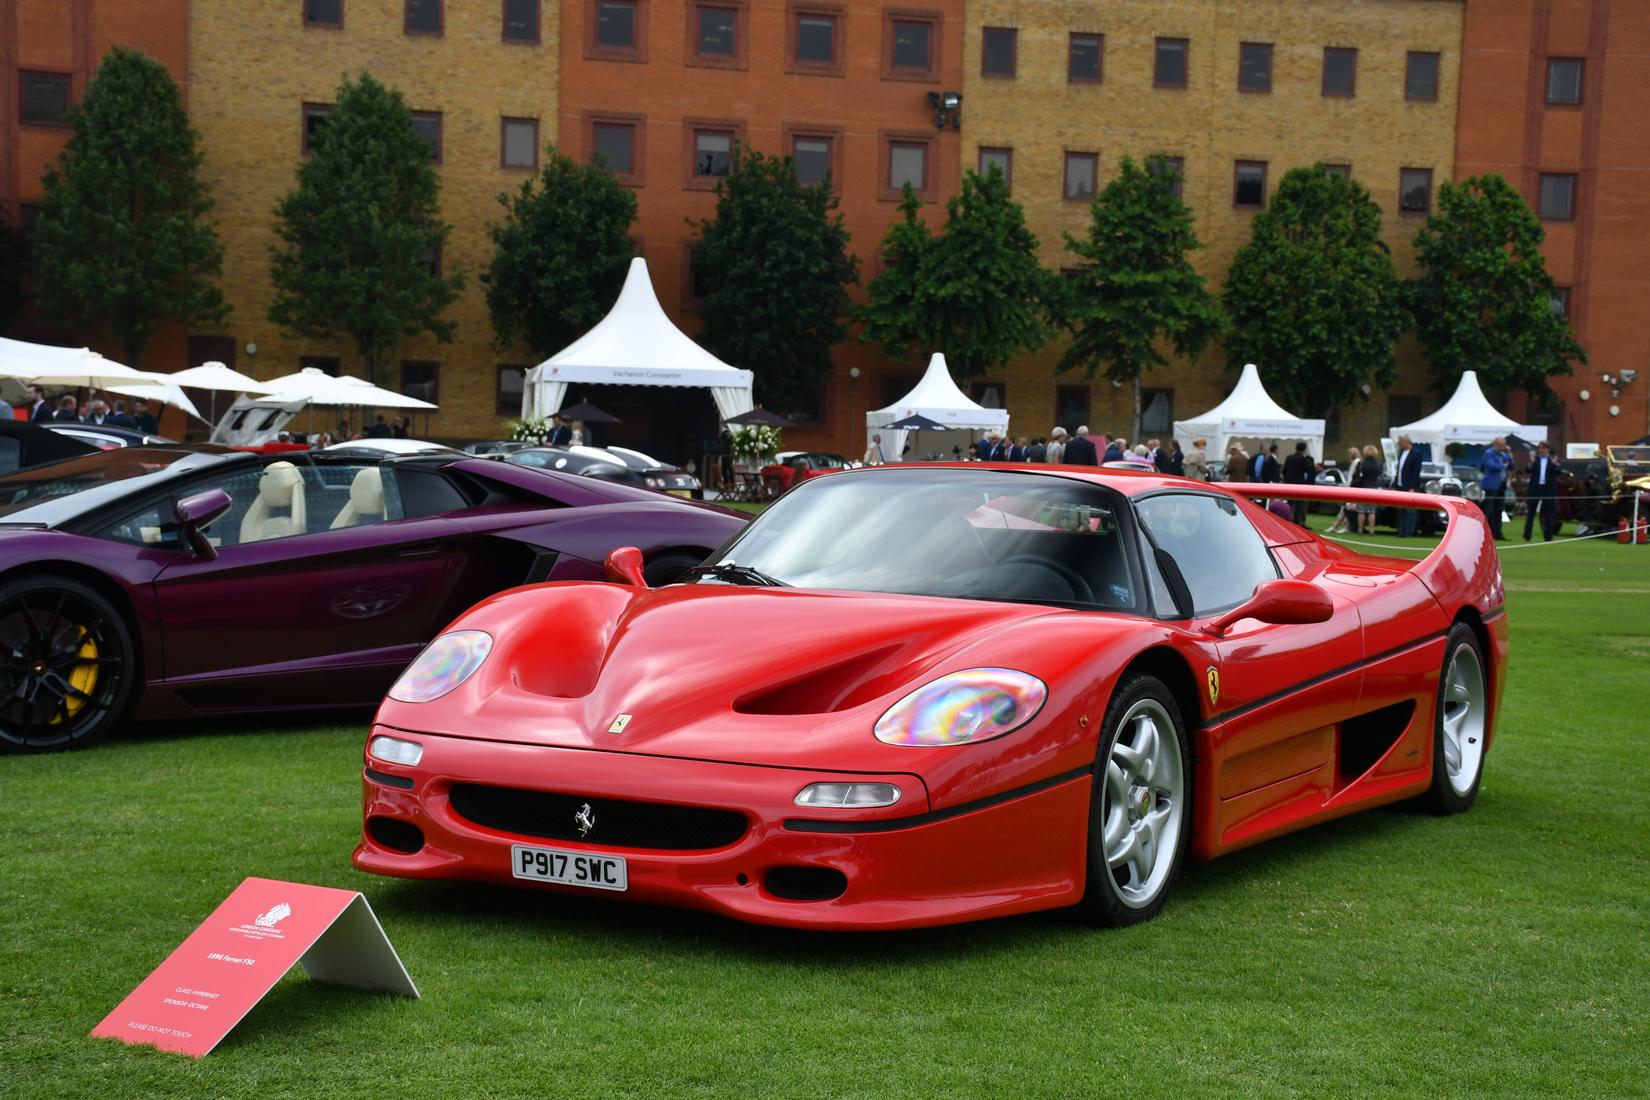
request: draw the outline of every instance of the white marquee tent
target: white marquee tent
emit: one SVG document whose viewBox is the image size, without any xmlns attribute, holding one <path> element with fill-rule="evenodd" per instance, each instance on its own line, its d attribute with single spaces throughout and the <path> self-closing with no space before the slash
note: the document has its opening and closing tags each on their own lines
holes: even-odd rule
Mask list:
<svg viewBox="0 0 1650 1100">
<path fill-rule="evenodd" d="M 883 451 L 889 461 L 900 461 L 908 432 L 904 430 L 887 431 L 882 428 L 917 413 L 943 425 L 948 429 L 995 430 L 1006 433 L 1009 418 L 1006 410 L 985 408 L 966 396 L 951 377 L 944 355 L 936 352 L 931 357 L 925 372 L 913 389 L 892 405 L 866 413 L 867 441 L 868 448 L 872 436 L 881 432 Z"/>
<path fill-rule="evenodd" d="M 1223 401 L 1200 415 L 1174 422 L 1174 436 L 1185 450 L 1190 450 L 1193 438 L 1202 437 L 1208 440 L 1207 455 L 1211 461 L 1223 461 L 1232 442 L 1243 442 L 1251 455 L 1256 453 L 1255 447 L 1276 441 L 1281 444 L 1305 441 L 1311 454 L 1320 461 L 1323 457 L 1324 420 L 1298 418 L 1274 401 L 1266 391 L 1255 364 L 1244 364 L 1239 381 Z"/>
<path fill-rule="evenodd" d="M 1496 410 L 1483 393 L 1475 371 L 1464 371 L 1455 392 L 1445 404 L 1433 413 L 1409 424 L 1391 428 L 1388 434 L 1393 440 L 1405 434 L 1416 444 L 1430 444 L 1434 460 L 1442 461 L 1448 443 L 1490 443 L 1495 437 L 1516 434 L 1533 442 L 1546 440 L 1546 426 L 1521 425 Z"/>
<path fill-rule="evenodd" d="M 644 258 L 633 258 L 623 287 L 611 311 L 586 334 L 527 372 L 522 410 L 525 418 L 547 418 L 562 407 L 569 383 L 696 387 L 709 388 L 722 421 L 753 409 L 752 371 L 734 368 L 709 353 L 677 328 L 663 311 L 652 286 Z"/>
</svg>

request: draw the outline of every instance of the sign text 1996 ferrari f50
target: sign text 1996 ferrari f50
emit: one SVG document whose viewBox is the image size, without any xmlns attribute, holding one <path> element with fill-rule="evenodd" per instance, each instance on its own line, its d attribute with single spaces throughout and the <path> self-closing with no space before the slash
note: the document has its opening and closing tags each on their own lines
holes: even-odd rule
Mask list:
<svg viewBox="0 0 1650 1100">
<path fill-rule="evenodd" d="M 1078 904 L 1099 924 L 1137 923 L 1160 911 L 1187 853 L 1203 860 L 1347 812 L 1410 798 L 1446 815 L 1474 803 L 1503 685 L 1507 637 L 1499 560 L 1478 509 L 1459 499 L 1311 486 L 1214 486 L 1147 472 L 977 465 L 871 468 L 804 481 L 681 583 L 648 589 L 624 549 L 608 559 L 616 583 L 570 582 L 502 592 L 465 613 L 413 663 L 382 705 L 366 745 L 364 832 L 354 863 L 376 873 L 602 891 L 772 924 L 840 929 L 909 928 Z M 1256 507 L 1245 494 L 1438 508 L 1449 520 L 1442 542 L 1421 562 L 1356 554 Z"/>
</svg>

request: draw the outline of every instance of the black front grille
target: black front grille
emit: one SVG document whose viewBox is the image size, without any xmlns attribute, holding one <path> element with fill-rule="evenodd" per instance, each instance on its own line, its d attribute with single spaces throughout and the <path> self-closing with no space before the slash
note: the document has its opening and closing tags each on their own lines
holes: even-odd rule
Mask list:
<svg viewBox="0 0 1650 1100">
<path fill-rule="evenodd" d="M 470 784 L 455 784 L 450 791 L 451 806 L 460 816 L 478 825 L 519 835 L 608 846 L 678 851 L 716 849 L 736 843 L 746 832 L 747 819 L 739 812 Z M 580 813 L 587 804 L 591 808 L 586 818 L 593 823 L 587 833 L 581 833 Z"/>
</svg>

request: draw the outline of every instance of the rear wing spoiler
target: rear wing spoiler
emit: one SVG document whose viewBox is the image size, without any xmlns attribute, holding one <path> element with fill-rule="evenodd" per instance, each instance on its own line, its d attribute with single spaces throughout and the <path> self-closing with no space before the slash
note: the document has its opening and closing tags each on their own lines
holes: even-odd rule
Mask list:
<svg viewBox="0 0 1650 1100">
<path fill-rule="evenodd" d="M 1368 489 L 1319 485 L 1248 482 L 1216 482 L 1214 486 L 1240 496 L 1252 499 L 1274 499 L 1373 504 L 1379 506 L 1401 508 L 1428 508 L 1447 512 L 1452 516 L 1464 513 L 1482 515 L 1476 504 L 1463 498 L 1422 492 L 1406 492 L 1389 489 Z"/>
</svg>

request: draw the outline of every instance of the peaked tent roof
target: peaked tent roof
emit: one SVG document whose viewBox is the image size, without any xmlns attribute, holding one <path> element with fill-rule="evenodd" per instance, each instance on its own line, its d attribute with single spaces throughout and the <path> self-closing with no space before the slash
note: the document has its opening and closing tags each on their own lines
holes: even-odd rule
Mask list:
<svg viewBox="0 0 1650 1100">
<path fill-rule="evenodd" d="M 1496 437 L 1523 430 L 1520 424 L 1498 411 L 1483 393 L 1475 371 L 1463 371 L 1457 390 L 1444 405 L 1426 417 L 1408 424 L 1392 428 L 1389 434 L 1394 437 L 1402 434 L 1414 437 L 1421 435 L 1466 441 L 1485 442 Z"/>
<path fill-rule="evenodd" d="M 875 429 L 913 414 L 919 414 L 940 423 L 946 428 L 1006 428 L 1009 416 L 1005 409 L 986 409 L 966 396 L 951 377 L 944 355 L 934 352 L 922 378 L 904 397 L 887 407 L 867 413 L 867 427 Z"/>
<path fill-rule="evenodd" d="M 1200 415 L 1175 421 L 1173 427 L 1174 436 L 1187 448 L 1197 436 L 1207 437 L 1210 446 L 1208 454 L 1212 460 L 1224 457 L 1233 440 L 1299 440 L 1306 441 L 1312 454 L 1321 456 L 1324 432 L 1324 420 L 1299 418 L 1278 404 L 1266 391 L 1254 363 L 1244 365 L 1239 381 L 1223 401 Z"/>
</svg>

